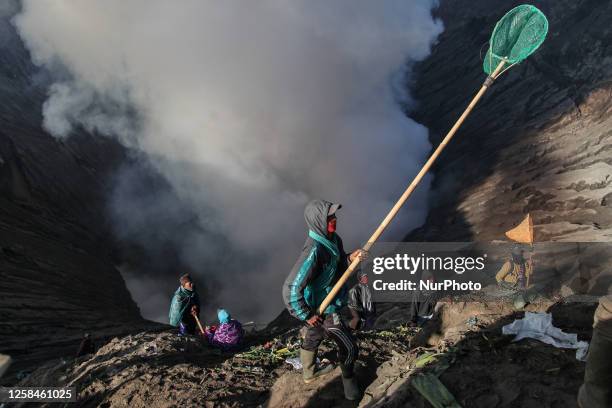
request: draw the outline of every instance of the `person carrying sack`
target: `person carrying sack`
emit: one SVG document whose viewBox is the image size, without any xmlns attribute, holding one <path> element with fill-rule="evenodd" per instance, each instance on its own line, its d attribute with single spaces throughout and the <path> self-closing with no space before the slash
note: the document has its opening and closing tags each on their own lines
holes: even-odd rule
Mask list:
<svg viewBox="0 0 612 408">
<path fill-rule="evenodd" d="M 354 376 L 354 364 L 358 354 L 357 345 L 349 329 L 342 323 L 339 312 L 346 302 L 346 287 L 341 291 L 320 316 L 317 312 L 317 308 L 331 290 L 349 264 L 357 257 L 365 258 L 366 252 L 359 249 L 350 254 L 345 254 L 341 239 L 336 232 L 337 221 L 336 212 L 341 208 L 341 204 L 335 204 L 322 200 L 314 200 L 307 204 L 304 214 L 308 230 L 308 236 L 298 259 L 286 280 L 283 289 L 283 297 L 287 308 L 291 315 L 305 323 L 306 327 L 300 354 L 303 370 L 303 378 L 306 384 L 333 371 L 334 366 L 317 367 L 315 363 L 318 347 L 324 338 L 330 338 L 336 343 L 341 367 L 345 398 L 352 400 L 359 398 L 360 392 Z"/>
</svg>

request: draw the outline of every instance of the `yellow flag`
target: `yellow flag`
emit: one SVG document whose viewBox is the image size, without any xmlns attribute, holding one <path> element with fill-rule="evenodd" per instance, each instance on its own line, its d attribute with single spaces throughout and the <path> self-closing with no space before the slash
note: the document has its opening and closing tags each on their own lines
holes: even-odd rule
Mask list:
<svg viewBox="0 0 612 408">
<path fill-rule="evenodd" d="M 534 241 L 534 237 L 533 222 L 529 213 L 524 220 L 516 227 L 506 232 L 505 235 L 510 239 L 517 242 L 521 243 L 525 243 L 532 244 Z"/>
</svg>

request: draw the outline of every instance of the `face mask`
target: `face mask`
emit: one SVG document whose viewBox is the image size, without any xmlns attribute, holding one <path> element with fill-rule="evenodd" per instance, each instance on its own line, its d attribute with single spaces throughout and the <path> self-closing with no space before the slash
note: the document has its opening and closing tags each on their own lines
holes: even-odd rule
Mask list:
<svg viewBox="0 0 612 408">
<path fill-rule="evenodd" d="M 331 218 L 333 219 L 328 220 L 327 225 L 327 232 L 330 233 L 334 233 L 336 230 L 336 218 Z"/>
</svg>

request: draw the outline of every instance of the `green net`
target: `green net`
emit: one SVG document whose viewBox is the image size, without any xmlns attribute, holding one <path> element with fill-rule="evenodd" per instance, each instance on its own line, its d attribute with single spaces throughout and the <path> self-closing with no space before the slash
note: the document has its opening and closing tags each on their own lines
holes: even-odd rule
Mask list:
<svg viewBox="0 0 612 408">
<path fill-rule="evenodd" d="M 531 5 L 520 5 L 507 12 L 497 23 L 493 31 L 490 41 L 490 47 L 484 59 L 483 68 L 486 73 L 490 75 L 502 60 L 506 59 L 506 66 L 519 63 L 525 59 L 530 55 L 541 45 L 545 38 L 548 30 L 548 22 L 542 11 Z"/>
</svg>

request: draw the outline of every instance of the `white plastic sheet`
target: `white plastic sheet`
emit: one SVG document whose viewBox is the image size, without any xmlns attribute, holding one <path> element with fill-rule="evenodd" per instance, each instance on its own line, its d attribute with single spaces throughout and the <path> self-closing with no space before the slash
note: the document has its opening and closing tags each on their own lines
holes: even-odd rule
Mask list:
<svg viewBox="0 0 612 408">
<path fill-rule="evenodd" d="M 289 358 L 284 361 L 289 364 L 296 370 L 300 370 L 302 369 L 302 365 L 299 357 L 294 357 L 296 358 Z"/>
<path fill-rule="evenodd" d="M 576 349 L 576 358 L 581 361 L 585 361 L 589 344 L 587 341 L 578 341 L 576 334 L 566 333 L 552 324 L 552 315 L 549 313 L 539 313 L 525 312 L 525 317 L 522 319 L 517 319 L 512 323 L 502 327 L 502 334 L 507 335 L 515 334 L 513 341 L 518 341 L 525 338 L 532 338 L 554 346 L 560 348 Z"/>
<path fill-rule="evenodd" d="M 284 361 L 289 364 L 296 370 L 301 370 L 303 367 L 301 361 L 299 357 L 295 357 L 293 358 L 288 358 Z M 330 364 L 329 360 L 325 359 L 321 361 L 317 356 L 316 363 L 316 364 L 320 364 L 323 363 Z"/>
</svg>

